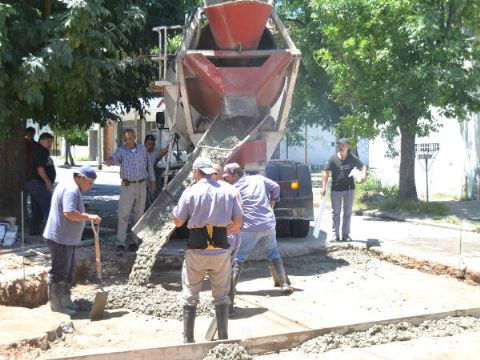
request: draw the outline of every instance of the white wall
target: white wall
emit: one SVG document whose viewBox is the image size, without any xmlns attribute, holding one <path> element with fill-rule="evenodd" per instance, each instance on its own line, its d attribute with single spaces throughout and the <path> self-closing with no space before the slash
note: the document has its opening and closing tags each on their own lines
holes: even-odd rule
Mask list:
<svg viewBox="0 0 480 360">
<path fill-rule="evenodd" d="M 431 164 L 429 171 L 429 194 L 446 194 L 459 197 L 466 192 L 470 196 L 475 198 L 478 191 L 478 175 L 474 174 L 480 169 L 480 122 L 478 114 L 473 114 L 466 122 L 459 122 L 454 119 L 446 119 L 437 114 L 436 117 L 441 126 L 438 131 L 423 138 L 417 138 L 416 143 L 440 143 L 440 150 Z M 370 142 L 369 154 L 371 168 L 376 175 L 386 185 L 398 184 L 399 177 L 400 157 L 391 159 L 386 157 L 387 143 L 379 136 Z M 415 168 L 417 192 L 421 198 L 425 198 L 426 190 L 425 169 L 424 162 L 417 159 Z M 399 152 L 400 146 L 400 138 L 395 142 L 394 146 Z"/>
<path fill-rule="evenodd" d="M 325 166 L 329 158 L 336 150 L 336 137 L 331 132 L 323 130 L 318 126 L 314 127 L 309 127 L 307 133 L 308 143 L 307 157 L 309 165 L 316 165 Z M 288 146 L 288 159 L 297 161 L 304 162 L 304 144 L 297 146 Z M 365 140 L 361 140 L 358 144 L 358 150 L 360 159 L 366 164 L 369 165 L 369 142 Z M 284 136 L 280 144 L 280 159 L 287 159 L 287 150 L 285 136 Z"/>
</svg>

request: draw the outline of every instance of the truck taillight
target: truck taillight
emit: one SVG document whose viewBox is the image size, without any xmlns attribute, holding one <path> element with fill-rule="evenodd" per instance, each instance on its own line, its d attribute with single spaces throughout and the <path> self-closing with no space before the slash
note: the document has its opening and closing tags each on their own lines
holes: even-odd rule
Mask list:
<svg viewBox="0 0 480 360">
<path fill-rule="evenodd" d="M 298 181 L 292 181 L 290 186 L 292 190 L 296 190 L 299 189 L 300 186 Z"/>
</svg>

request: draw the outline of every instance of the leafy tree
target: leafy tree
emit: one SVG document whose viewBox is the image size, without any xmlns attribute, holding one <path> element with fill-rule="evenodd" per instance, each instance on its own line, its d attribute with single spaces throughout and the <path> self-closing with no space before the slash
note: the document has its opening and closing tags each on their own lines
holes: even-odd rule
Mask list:
<svg viewBox="0 0 480 360">
<path fill-rule="evenodd" d="M 382 133 L 388 141 L 400 135 L 401 139 L 399 193 L 402 198 L 416 199 L 414 145 L 416 136 L 424 136 L 438 127 L 432 113 L 435 108 L 448 118 L 464 119 L 469 111 L 480 111 L 480 70 L 478 64 L 480 60 L 480 3 L 476 0 L 311 0 L 308 6 L 312 20 L 304 31 L 317 35 L 315 58 L 328 74 L 331 84 L 330 97 L 344 109 L 348 109 L 337 126 L 337 131 L 369 137 Z"/>
<path fill-rule="evenodd" d="M 55 128 L 68 129 L 73 125 L 83 127 L 118 119 L 118 112 L 134 108 L 143 113 L 142 104 L 138 98 L 148 96 L 146 89 L 155 76 L 155 67 L 145 55 L 149 53 L 149 47 L 155 44 L 155 35 L 150 29 L 155 25 L 184 23 L 184 16 L 198 1 L 194 0 L 164 1 L 95 0 L 29 1 L 0 1 L 0 128 L 0 173 L 10 175 L 0 177 L 0 214 L 19 214 L 19 194 L 23 181 L 23 162 L 17 160 L 23 158 L 23 133 L 26 119 L 32 119 L 42 125 L 49 124 Z"/>
<path fill-rule="evenodd" d="M 289 145 L 300 145 L 304 140 L 303 133 L 305 125 L 319 125 L 325 129 L 330 129 L 338 123 L 343 112 L 340 106 L 333 99 L 329 97 L 330 87 L 328 76 L 323 68 L 315 58 L 315 52 L 321 44 L 317 31 L 311 25 L 315 18 L 315 13 L 309 5 L 309 0 L 294 0 L 290 1 L 277 1 L 276 8 L 282 20 L 286 25 L 295 45 L 302 51 L 302 58 L 287 127 Z"/>
</svg>

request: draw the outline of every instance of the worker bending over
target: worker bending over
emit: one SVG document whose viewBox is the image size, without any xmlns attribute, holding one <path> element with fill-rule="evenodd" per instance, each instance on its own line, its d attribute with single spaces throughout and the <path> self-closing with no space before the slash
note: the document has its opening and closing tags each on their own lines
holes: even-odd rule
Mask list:
<svg viewBox="0 0 480 360">
<path fill-rule="evenodd" d="M 77 306 L 71 301 L 71 290 L 75 265 L 75 247 L 80 244 L 84 226 L 86 220 L 99 224 L 102 219 L 97 215 L 85 213 L 85 208 L 81 193 L 90 190 L 97 176 L 95 170 L 88 166 L 84 166 L 73 174 L 73 178 L 57 186 L 52 197 L 51 208 L 43 235 L 51 254 L 51 266 L 48 277 L 48 297 L 50 301 L 51 310 L 72 315 L 76 313 Z"/>
<path fill-rule="evenodd" d="M 181 227 L 186 222 L 189 229 L 189 238 L 182 273 L 182 282 L 184 306 L 184 343 L 194 343 L 194 326 L 196 310 L 203 281 L 208 272 L 214 300 L 219 339 L 228 339 L 229 294 L 231 278 L 231 263 L 229 249 L 230 245 L 227 239 L 227 232 L 232 229 L 238 229 L 241 225 L 243 213 L 240 204 L 233 192 L 210 177 L 216 172 L 210 160 L 205 158 L 198 158 L 193 165 L 193 175 L 196 183 L 184 191 L 174 211 L 174 222 L 177 227 Z"/>
</svg>

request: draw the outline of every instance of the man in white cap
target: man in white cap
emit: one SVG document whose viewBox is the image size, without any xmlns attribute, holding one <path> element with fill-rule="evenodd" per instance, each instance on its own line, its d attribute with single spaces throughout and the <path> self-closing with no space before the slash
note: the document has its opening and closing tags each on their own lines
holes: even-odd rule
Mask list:
<svg viewBox="0 0 480 360">
<path fill-rule="evenodd" d="M 73 178 L 64 183 L 60 183 L 55 189 L 52 197 L 51 208 L 43 235 L 50 251 L 52 264 L 48 277 L 48 295 L 52 311 L 74 315 L 76 307 L 71 298 L 71 290 L 75 265 L 75 247 L 81 243 L 81 239 L 84 228 L 85 221 L 92 221 L 96 224 L 100 224 L 101 218 L 97 215 L 86 213 L 84 204 L 81 194 L 91 189 L 97 176 L 95 170 L 88 166 L 84 166 L 73 174 Z"/>
<path fill-rule="evenodd" d="M 194 326 L 196 310 L 203 281 L 208 272 L 214 300 L 219 339 L 228 339 L 229 294 L 231 277 L 230 245 L 227 238 L 227 234 L 230 229 L 238 229 L 241 225 L 243 213 L 239 202 L 233 191 L 210 177 L 216 172 L 210 160 L 205 158 L 198 158 L 193 165 L 193 176 L 195 180 L 195 184 L 187 188 L 180 198 L 177 206 L 174 210 L 174 222 L 177 227 L 183 226 L 186 222 L 189 229 L 189 238 L 182 273 L 182 281 L 184 305 L 184 343 L 194 343 Z"/>
</svg>

